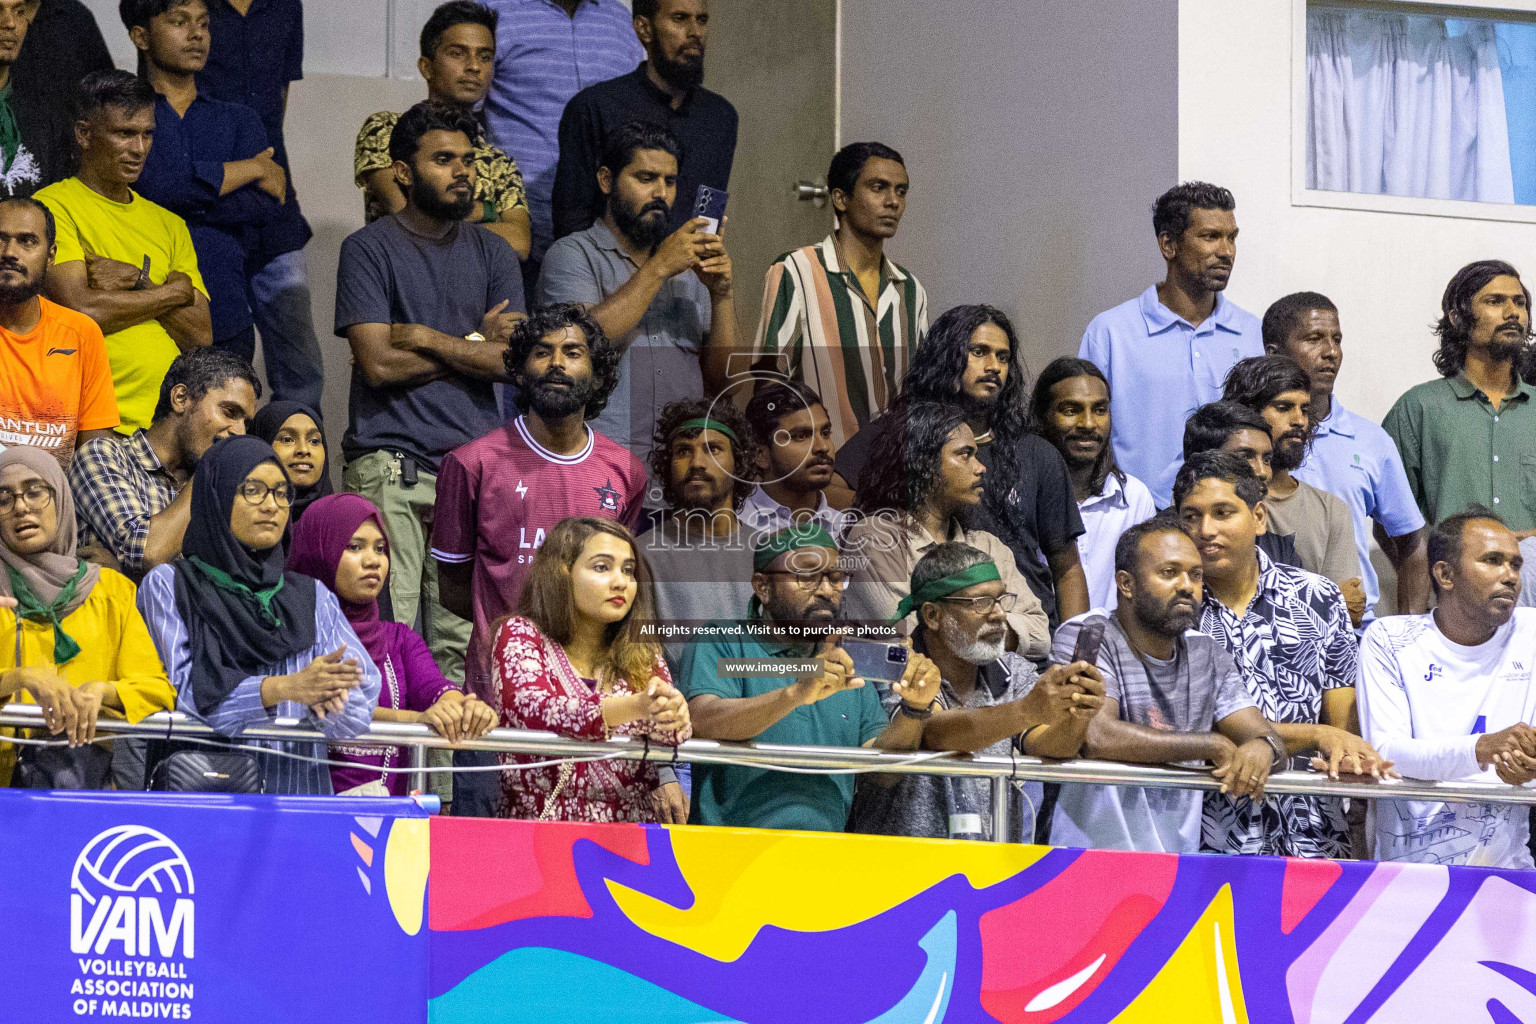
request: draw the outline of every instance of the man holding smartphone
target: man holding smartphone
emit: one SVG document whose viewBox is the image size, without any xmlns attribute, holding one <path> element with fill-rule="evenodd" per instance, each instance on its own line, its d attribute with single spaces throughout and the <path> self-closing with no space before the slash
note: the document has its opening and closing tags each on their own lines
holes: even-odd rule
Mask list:
<svg viewBox="0 0 1536 1024">
<path fill-rule="evenodd" d="M 931 548 L 912 570 L 910 606 L 919 616 L 912 647 L 935 662 L 942 676 L 937 705 L 923 729 L 921 745 L 924 749 L 960 751 L 1007 757 L 1012 749 L 1033 756 L 1067 759 L 1077 756 L 1090 722 L 1104 702 L 1104 683 L 1089 654 L 1070 665 L 1055 665 L 1040 675 L 1030 661 L 1006 649 L 1006 614 L 1016 596 L 1007 592 L 994 561 L 983 551 L 958 541 Z M 849 829 L 856 832 L 936 838 L 992 839 L 990 780 L 904 774 L 883 786 L 866 775 L 858 785 Z M 1006 841 L 1033 842 L 1033 819 L 1042 802 L 1042 785 L 1029 782 L 1013 795 L 1012 825 Z M 875 683 L 887 712 L 899 715 L 901 698 L 892 686 Z"/>
<path fill-rule="evenodd" d="M 747 626 L 780 626 L 766 635 L 747 630 L 738 622 L 715 623 L 718 638 L 689 643 L 674 678 L 688 697 L 695 738 L 796 745 L 866 747 L 908 751 L 919 748 L 940 688 L 940 672 L 930 659 L 914 651 L 899 679 L 890 686 L 897 703 L 895 715 L 886 714 L 874 687 L 858 676 L 836 630 L 847 578 L 839 566 L 838 546 L 824 528 L 813 523 L 761 538 L 754 546 L 753 596 Z M 738 766 L 696 765 L 690 822 L 697 824 L 842 832 L 855 794 L 851 775 L 791 774 Z M 820 659 L 820 673 L 785 678 L 722 676 L 722 659 L 748 659 L 767 663 L 777 659 Z"/>
<path fill-rule="evenodd" d="M 720 234 L 707 232 L 707 219 L 695 217 L 673 231 L 669 219 L 677 197 L 681 145 L 664 127 L 637 122 L 618 127 L 608 138 L 596 179 L 606 204 L 598 222 L 557 241 L 545 256 L 538 288 L 538 306 L 571 301 L 586 305 L 621 355 L 619 386 L 592 427 L 645 459 L 660 409 L 673 402 L 712 397 L 726 385 L 727 359 L 737 342 L 731 262 Z M 661 507 L 659 489 L 649 506 Z"/>
</svg>

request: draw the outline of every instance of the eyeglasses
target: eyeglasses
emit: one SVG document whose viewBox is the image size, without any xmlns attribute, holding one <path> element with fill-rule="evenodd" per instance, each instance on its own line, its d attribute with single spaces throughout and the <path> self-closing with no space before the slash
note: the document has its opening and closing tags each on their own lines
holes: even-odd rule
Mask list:
<svg viewBox="0 0 1536 1024">
<path fill-rule="evenodd" d="M 1005 614 L 1014 610 L 1018 597 L 1015 593 L 1005 593 L 997 596 L 959 597 L 947 597 L 939 599 L 944 602 L 969 605 L 972 613 L 981 616 L 985 616 L 991 613 L 994 607 L 999 607 Z"/>
<path fill-rule="evenodd" d="M 830 583 L 835 590 L 844 591 L 848 588 L 850 582 L 846 574 L 840 571 L 832 571 L 813 573 L 798 573 L 790 571 L 779 570 L 777 571 L 764 571 L 763 575 L 791 577 L 801 591 L 812 592 L 819 590 L 823 582 Z"/>
<path fill-rule="evenodd" d="M 30 484 L 19 493 L 6 488 L 0 488 L 0 515 L 8 515 L 15 509 L 18 500 L 22 500 L 28 510 L 39 511 L 48 507 L 55 501 L 55 490 L 51 487 L 40 482 Z"/>
<path fill-rule="evenodd" d="M 291 505 L 294 494 L 293 486 L 285 482 L 272 488 L 258 480 L 246 480 L 238 487 L 237 492 L 249 505 L 258 506 L 264 503 L 269 494 L 274 497 L 277 505 L 285 508 Z"/>
</svg>

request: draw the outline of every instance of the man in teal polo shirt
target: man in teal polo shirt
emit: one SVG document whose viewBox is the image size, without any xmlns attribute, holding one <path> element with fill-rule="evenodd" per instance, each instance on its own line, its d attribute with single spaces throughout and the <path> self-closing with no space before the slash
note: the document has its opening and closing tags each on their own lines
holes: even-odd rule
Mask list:
<svg viewBox="0 0 1536 1024">
<path fill-rule="evenodd" d="M 759 540 L 754 547 L 753 596 L 748 623 L 719 623 L 720 638 L 689 644 L 678 666 L 677 681 L 688 698 L 696 738 L 776 744 L 913 750 L 919 746 L 941 684 L 939 669 L 922 654 L 913 653 L 900 681 L 893 685 L 901 700 L 894 714 L 888 716 L 874 687 L 855 675 L 852 660 L 834 635 L 847 577 L 840 568 L 836 542 L 819 523 L 794 526 Z M 854 792 L 854 776 L 799 774 L 736 766 L 700 765 L 695 768 L 691 822 L 697 824 L 839 832 L 845 828 Z M 823 658 L 822 674 L 789 679 L 719 677 L 720 658 L 747 659 Z M 753 626 L 779 626 L 796 636 L 754 634 Z"/>
<path fill-rule="evenodd" d="M 1411 489 L 1428 523 L 1435 524 L 1475 503 L 1492 508 L 1511 529 L 1525 536 L 1536 528 L 1536 392 L 1518 378 L 1517 364 L 1531 333 L 1530 296 L 1513 265 L 1491 259 L 1467 265 L 1455 275 L 1443 295 L 1441 320 L 1435 329 L 1441 341 L 1433 360 L 1443 379 L 1420 384 L 1401 396 L 1382 423 L 1399 450 Z"/>
</svg>

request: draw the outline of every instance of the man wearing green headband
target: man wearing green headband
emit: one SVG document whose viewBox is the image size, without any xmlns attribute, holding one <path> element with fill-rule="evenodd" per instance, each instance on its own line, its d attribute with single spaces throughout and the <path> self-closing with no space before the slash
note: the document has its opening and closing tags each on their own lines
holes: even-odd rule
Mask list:
<svg viewBox="0 0 1536 1024">
<path fill-rule="evenodd" d="M 1015 603 L 990 556 L 971 545 L 951 541 L 932 548 L 917 564 L 912 573 L 910 605 L 919 618 L 912 645 L 936 663 L 943 678 L 936 709 L 923 730 L 922 745 L 925 749 L 965 751 L 1007 757 L 1013 748 L 1034 757 L 1071 758 L 1078 754 L 1090 721 L 1104 702 L 1104 683 L 1096 667 L 1085 663 L 1053 666 L 1040 676 L 1031 662 L 1005 649 L 1008 612 Z M 991 837 L 990 780 L 904 774 L 885 787 L 859 780 L 849 831 L 933 838 L 982 839 Z M 1028 783 L 1014 793 L 1010 841 L 1032 843 L 1042 795 L 1039 783 Z M 885 707 L 896 713 L 899 697 L 877 683 Z"/>
<path fill-rule="evenodd" d="M 918 748 L 940 686 L 940 671 L 928 657 L 914 651 L 900 680 L 892 686 L 899 710 L 888 717 L 874 688 L 858 677 L 836 631 L 846 578 L 840 566 L 837 547 L 824 528 L 816 525 L 791 528 L 760 539 L 755 546 L 751 621 L 720 624 L 721 636 L 688 644 L 675 678 L 689 700 L 696 738 L 794 745 L 837 746 L 909 750 Z M 709 765 L 695 768 L 691 822 L 700 824 L 842 832 L 846 825 L 855 789 L 852 776 L 780 773 L 758 768 Z M 822 659 L 820 673 L 786 677 L 721 675 L 719 661 L 726 658 L 771 662 L 781 659 Z"/>
</svg>

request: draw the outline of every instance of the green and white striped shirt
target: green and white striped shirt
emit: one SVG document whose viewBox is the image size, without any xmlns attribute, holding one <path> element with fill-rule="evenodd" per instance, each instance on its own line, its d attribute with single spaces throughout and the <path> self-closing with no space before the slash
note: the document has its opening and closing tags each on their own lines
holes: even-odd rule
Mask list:
<svg viewBox="0 0 1536 1024">
<path fill-rule="evenodd" d="M 872 306 L 853 272 L 844 269 L 832 234 L 820 243 L 793 251 L 776 261 L 767 272 L 762 316 L 754 343 L 754 365 L 783 353 L 788 356 L 787 373 L 815 389 L 822 396 L 832 423 L 835 443 L 839 446 L 888 407 L 904 379 L 909 357 L 927 331 L 927 296 L 916 277 L 887 258 L 882 262 L 878 303 Z"/>
</svg>

